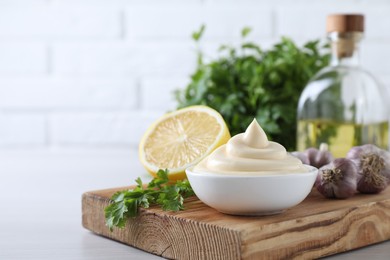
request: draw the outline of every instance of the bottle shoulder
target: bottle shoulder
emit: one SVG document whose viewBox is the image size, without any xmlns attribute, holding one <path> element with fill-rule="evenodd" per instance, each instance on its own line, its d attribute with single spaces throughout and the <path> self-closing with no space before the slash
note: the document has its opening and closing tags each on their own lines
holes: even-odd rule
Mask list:
<svg viewBox="0 0 390 260">
<path fill-rule="evenodd" d="M 333 66 L 324 68 L 317 73 L 308 83 L 302 92 L 307 94 L 302 96 L 307 96 L 308 92 L 317 95 L 322 92 L 327 91 L 334 91 L 338 92 L 338 89 L 343 92 L 347 93 L 352 92 L 359 94 L 357 97 L 367 92 L 374 93 L 387 97 L 389 93 L 383 85 L 368 71 L 358 67 Z"/>
<path fill-rule="evenodd" d="M 358 79 L 363 79 L 375 82 L 377 84 L 379 84 L 377 79 L 368 71 L 361 67 L 355 66 L 346 66 L 341 65 L 337 66 L 329 66 L 322 69 L 311 79 L 309 83 L 318 80 L 327 79 L 341 79 L 347 77 L 352 77 Z"/>
<path fill-rule="evenodd" d="M 298 104 L 298 116 L 301 118 L 326 118 L 361 122 L 372 121 L 376 122 L 387 118 L 388 105 L 387 104 L 388 91 L 367 71 L 363 69 L 340 66 L 334 66 L 332 67 L 327 67 L 318 72 L 306 86 L 301 94 Z"/>
</svg>

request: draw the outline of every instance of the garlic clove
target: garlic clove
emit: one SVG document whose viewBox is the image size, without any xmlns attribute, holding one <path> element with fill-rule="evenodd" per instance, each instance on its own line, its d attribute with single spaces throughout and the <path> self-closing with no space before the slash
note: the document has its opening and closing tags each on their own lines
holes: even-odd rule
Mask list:
<svg viewBox="0 0 390 260">
<path fill-rule="evenodd" d="M 320 145 L 320 149 L 313 148 L 309 148 L 307 149 L 303 152 L 308 158 L 311 166 L 313 166 L 317 168 L 320 168 L 325 165 L 328 164 L 333 161 L 333 157 L 331 153 L 328 150 L 328 146 L 323 143 Z"/>
<path fill-rule="evenodd" d="M 378 193 L 382 191 L 387 187 L 390 182 L 390 153 L 375 146 L 376 145 L 368 144 L 366 145 L 358 146 L 351 148 L 347 154 L 347 158 L 352 160 L 356 164 L 358 169 L 358 173 L 357 188 L 359 192 L 373 194 Z"/>
<path fill-rule="evenodd" d="M 344 199 L 348 198 L 352 196 L 356 193 L 357 189 L 357 169 L 355 164 L 351 160 L 343 158 L 339 158 L 326 165 L 320 168 L 315 184 L 315 186 L 319 192 L 323 195 L 328 198 Z"/>
<path fill-rule="evenodd" d="M 290 154 L 300 160 L 302 160 L 300 161 L 304 164 L 310 165 L 310 163 L 309 159 L 307 155 L 301 152 L 295 151 L 293 152 L 290 153 Z"/>
</svg>

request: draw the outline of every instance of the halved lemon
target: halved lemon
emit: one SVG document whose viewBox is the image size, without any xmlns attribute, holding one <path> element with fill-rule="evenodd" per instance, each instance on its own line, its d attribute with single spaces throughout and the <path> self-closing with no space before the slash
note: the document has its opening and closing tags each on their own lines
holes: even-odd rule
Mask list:
<svg viewBox="0 0 390 260">
<path fill-rule="evenodd" d="M 185 169 L 199 162 L 200 161 L 221 145 L 226 143 L 230 138 L 230 134 L 225 122 L 221 115 L 215 110 L 206 106 L 192 106 L 165 114 L 148 128 L 140 142 L 139 147 L 139 155 L 141 163 L 154 177 L 159 169 L 169 169 L 169 177 L 172 181 L 186 178 Z"/>
</svg>

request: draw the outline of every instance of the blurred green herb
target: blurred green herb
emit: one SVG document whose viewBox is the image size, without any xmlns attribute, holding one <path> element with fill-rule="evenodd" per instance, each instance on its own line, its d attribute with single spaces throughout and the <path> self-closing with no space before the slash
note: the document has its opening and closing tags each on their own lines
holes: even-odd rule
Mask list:
<svg viewBox="0 0 390 260">
<path fill-rule="evenodd" d="M 197 31 L 192 33 L 192 37 L 194 41 L 198 42 L 201 38 L 203 34 L 205 29 L 205 25 L 201 25 L 200 29 Z"/>
<path fill-rule="evenodd" d="M 178 181 L 171 183 L 168 178 L 168 170 L 160 170 L 157 172 L 157 176 L 150 181 L 146 187 L 143 184 L 140 178 L 135 179 L 137 184 L 136 188 L 130 190 L 120 191 L 114 194 L 111 198 L 111 203 L 105 209 L 105 214 L 106 224 L 112 232 L 114 226 L 115 227 L 123 228 L 125 225 L 128 218 L 136 217 L 138 214 L 138 207 L 149 208 L 153 203 L 161 206 L 163 210 L 178 211 L 184 209 L 183 205 L 184 199 L 194 195 L 193 191 L 188 180 Z"/>
<path fill-rule="evenodd" d="M 322 45 L 317 41 L 309 41 L 300 48 L 292 40 L 285 38 L 268 50 L 264 50 L 258 45 L 245 39 L 252 29 L 245 27 L 242 31 L 243 43 L 237 48 L 223 44 L 219 49 L 221 53 L 220 57 L 207 63 L 203 62 L 203 53 L 198 49 L 198 62 L 196 70 L 191 77 L 191 81 L 184 90 L 176 91 L 176 99 L 178 103 L 178 108 L 199 104 L 207 105 L 217 110 L 222 114 L 228 125 L 232 135 L 242 132 L 255 117 L 268 134 L 269 139 L 282 143 L 288 150 L 296 150 L 296 112 L 298 100 L 301 92 L 309 80 L 315 73 L 328 64 L 330 58 L 327 47 Z M 198 32 L 193 33 L 193 38 L 198 44 L 206 28 L 203 24 Z"/>
</svg>

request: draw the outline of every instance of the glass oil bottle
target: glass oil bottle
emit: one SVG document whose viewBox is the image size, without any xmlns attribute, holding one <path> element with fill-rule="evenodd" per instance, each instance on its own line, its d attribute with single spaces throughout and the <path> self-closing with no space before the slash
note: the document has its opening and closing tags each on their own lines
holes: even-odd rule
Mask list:
<svg viewBox="0 0 390 260">
<path fill-rule="evenodd" d="M 341 15 L 330 15 L 327 19 L 327 33 L 331 44 L 332 54 L 331 64 L 316 74 L 301 94 L 298 106 L 297 150 L 302 151 L 309 147 L 319 147 L 322 142 L 328 144 L 329 149 L 335 157 L 344 157 L 351 147 L 369 143 L 373 144 L 388 150 L 389 134 L 388 123 L 389 115 L 386 101 L 387 93 L 370 73 L 359 67 L 359 44 L 364 32 L 364 15 Z"/>
</svg>

